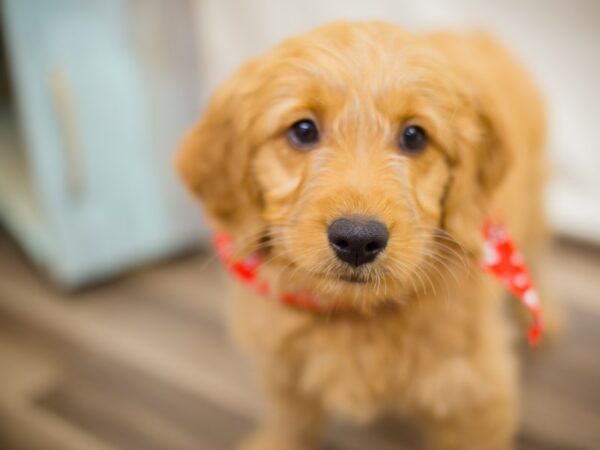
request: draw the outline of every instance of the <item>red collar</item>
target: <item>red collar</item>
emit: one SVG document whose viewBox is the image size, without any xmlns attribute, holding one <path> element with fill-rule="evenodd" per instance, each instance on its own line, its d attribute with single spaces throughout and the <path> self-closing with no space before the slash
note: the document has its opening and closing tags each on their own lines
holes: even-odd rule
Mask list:
<svg viewBox="0 0 600 450">
<path fill-rule="evenodd" d="M 528 341 L 531 346 L 536 346 L 541 337 L 542 331 L 541 309 L 538 294 L 534 287 L 524 260 L 513 241 L 504 225 L 498 222 L 487 221 L 483 228 L 484 242 L 482 267 L 500 281 L 529 311 L 532 317 L 532 321 L 528 333 Z M 228 234 L 218 233 L 214 237 L 214 244 L 217 252 L 223 263 L 239 280 L 248 285 L 263 296 L 273 296 L 272 290 L 267 281 L 259 276 L 259 268 L 262 263 L 260 253 L 254 253 L 243 259 L 235 259 L 232 240 Z M 310 293 L 303 293 L 282 291 L 275 294 L 281 303 L 291 307 L 317 312 L 325 310 Z"/>
</svg>

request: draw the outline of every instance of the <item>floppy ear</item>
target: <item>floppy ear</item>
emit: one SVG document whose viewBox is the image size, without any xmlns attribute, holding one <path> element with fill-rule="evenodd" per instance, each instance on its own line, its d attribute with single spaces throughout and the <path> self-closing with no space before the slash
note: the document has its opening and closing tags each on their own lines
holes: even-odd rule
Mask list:
<svg viewBox="0 0 600 450">
<path fill-rule="evenodd" d="M 256 209 L 258 192 L 251 178 L 250 169 L 250 160 L 252 151 L 249 133 L 252 111 L 252 106 L 249 102 L 253 92 L 251 72 L 253 62 L 246 64 L 220 87 L 212 97 L 200 122 L 184 139 L 176 155 L 176 168 L 189 189 L 202 200 L 208 216 L 219 226 L 227 229 L 236 228 L 251 214 L 249 210 Z"/>
<path fill-rule="evenodd" d="M 474 114 L 474 120 L 477 130 L 470 139 L 466 139 L 462 143 L 463 148 L 455 167 L 451 188 L 446 205 L 446 217 L 444 227 L 470 251 L 477 255 L 482 247 L 482 235 L 481 231 L 484 221 L 492 214 L 496 212 L 492 210 L 495 196 L 506 176 L 511 164 L 514 144 L 506 127 L 501 113 L 485 107 L 484 103 L 479 103 Z"/>
<path fill-rule="evenodd" d="M 512 141 L 513 138 L 506 126 L 501 113 L 483 105 L 480 104 L 478 114 L 479 123 L 482 131 L 480 141 L 477 145 L 476 154 L 477 180 L 482 192 L 490 200 L 493 195 L 504 179 L 508 171 L 511 164 L 514 143 Z"/>
</svg>

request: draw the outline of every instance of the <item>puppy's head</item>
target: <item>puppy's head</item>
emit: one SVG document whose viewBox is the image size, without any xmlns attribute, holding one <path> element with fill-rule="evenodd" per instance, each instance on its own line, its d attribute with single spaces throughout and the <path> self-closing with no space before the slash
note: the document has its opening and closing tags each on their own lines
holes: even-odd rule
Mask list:
<svg viewBox="0 0 600 450">
<path fill-rule="evenodd" d="M 217 90 L 199 125 L 186 137 L 178 156 L 178 169 L 191 190 L 201 198 L 214 225 L 234 235 L 240 252 L 250 252 L 261 246 L 267 249 L 280 277 L 297 280 L 320 293 L 372 305 L 390 298 L 405 298 L 441 276 L 445 262 L 459 251 L 478 253 L 480 230 L 488 202 L 507 165 L 492 112 L 484 110 L 485 103 L 442 52 L 426 39 L 384 23 L 335 23 L 285 42 L 264 56 L 247 63 Z"/>
</svg>

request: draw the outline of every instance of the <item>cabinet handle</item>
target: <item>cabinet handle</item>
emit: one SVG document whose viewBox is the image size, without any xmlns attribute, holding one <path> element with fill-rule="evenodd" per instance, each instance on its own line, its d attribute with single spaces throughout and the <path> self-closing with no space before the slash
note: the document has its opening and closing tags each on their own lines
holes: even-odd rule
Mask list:
<svg viewBox="0 0 600 450">
<path fill-rule="evenodd" d="M 62 139 L 62 147 L 64 154 L 64 171 L 66 179 L 66 188 L 68 196 L 75 201 L 81 200 L 84 190 L 83 147 L 80 129 L 77 119 L 77 115 L 73 95 L 72 84 L 65 69 L 57 65 L 49 71 L 47 81 L 57 118 L 59 131 Z"/>
</svg>

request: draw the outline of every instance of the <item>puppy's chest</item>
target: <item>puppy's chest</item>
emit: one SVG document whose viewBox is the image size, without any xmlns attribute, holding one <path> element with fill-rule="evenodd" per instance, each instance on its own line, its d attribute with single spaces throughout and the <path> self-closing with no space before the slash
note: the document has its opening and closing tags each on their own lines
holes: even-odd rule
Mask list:
<svg viewBox="0 0 600 450">
<path fill-rule="evenodd" d="M 328 411 L 357 421 L 367 421 L 390 409 L 411 408 L 426 399 L 415 398 L 416 393 L 437 374 L 448 373 L 447 368 L 458 373 L 460 379 L 470 379 L 464 374 L 471 369 L 447 355 L 456 354 L 458 348 L 464 345 L 461 321 L 447 316 L 443 322 L 431 320 L 432 312 L 424 308 L 417 310 L 394 312 L 372 319 L 348 318 L 317 318 L 278 307 L 270 307 L 265 303 L 249 303 L 246 297 L 240 301 L 234 330 L 243 345 L 254 353 L 262 360 L 284 372 L 302 392 L 320 400 Z M 440 388 L 435 390 L 443 393 L 445 380 L 433 380 Z M 248 307 L 252 304 L 264 306 L 257 309 Z"/>
<path fill-rule="evenodd" d="M 390 313 L 372 320 L 364 319 L 317 320 L 290 334 L 282 342 L 280 357 L 289 357 L 293 377 L 302 391 L 318 398 L 329 412 L 360 422 L 369 421 L 384 412 L 403 410 L 407 412 L 423 405 L 423 398 L 417 398 L 423 390 L 423 384 L 428 385 L 436 374 L 448 373 L 449 364 L 456 366 L 456 359 L 448 356 L 456 353 L 456 349 L 464 343 L 458 324 L 443 326 L 431 320 L 426 310 L 415 310 L 399 313 Z M 458 371 L 465 380 L 471 377 L 462 375 L 471 370 L 461 361 L 458 367 L 452 367 L 451 371 Z M 436 385 L 444 386 L 445 380 L 433 380 Z"/>
<path fill-rule="evenodd" d="M 367 419 L 376 414 L 402 393 L 410 384 L 411 374 L 416 370 L 414 354 L 410 350 L 410 336 L 385 324 L 379 326 L 350 322 L 330 323 L 301 338 L 294 343 L 301 361 L 298 378 L 301 389 L 318 396 L 328 409 L 361 418 Z"/>
</svg>

